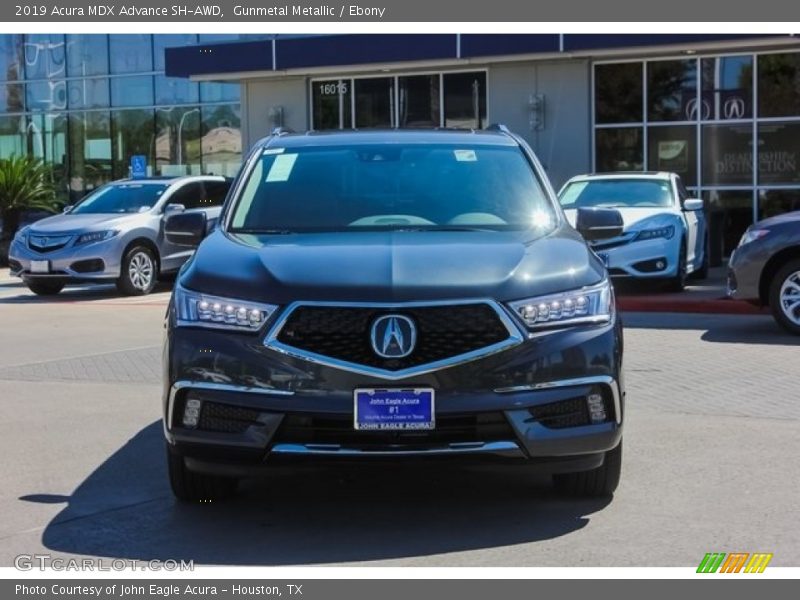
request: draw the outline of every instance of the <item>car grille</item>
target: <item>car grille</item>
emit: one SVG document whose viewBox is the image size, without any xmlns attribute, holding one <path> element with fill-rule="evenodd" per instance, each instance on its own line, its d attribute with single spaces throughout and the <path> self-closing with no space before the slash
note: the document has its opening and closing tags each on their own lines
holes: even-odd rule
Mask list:
<svg viewBox="0 0 800 600">
<path fill-rule="evenodd" d="M 60 235 L 56 236 L 52 235 L 48 236 L 46 235 L 30 234 L 28 238 L 28 244 L 31 249 L 41 253 L 45 253 L 55 251 L 65 247 L 70 241 L 73 236 L 65 235 Z"/>
<path fill-rule="evenodd" d="M 391 308 L 356 307 L 300 306 L 292 312 L 278 334 L 277 340 L 285 345 L 310 353 L 348 362 L 391 371 L 407 369 L 476 351 L 507 340 L 511 335 L 495 310 L 486 303 L 456 305 Z M 386 314 L 402 315 L 411 319 L 417 328 L 417 343 L 411 354 L 402 358 L 383 358 L 376 354 L 371 345 L 370 331 L 375 318 Z"/>
<path fill-rule="evenodd" d="M 512 440 L 517 439 L 512 429 L 502 412 L 489 412 L 460 415 L 437 415 L 435 430 L 365 431 L 354 430 L 351 416 L 311 415 L 287 414 L 273 439 L 273 443 L 316 444 L 331 444 L 364 448 L 401 444 L 405 447 L 427 447 L 457 443 L 484 442 Z"/>
<path fill-rule="evenodd" d="M 531 415 L 531 421 L 535 421 L 544 426 L 553 429 L 562 429 L 572 427 L 583 426 L 591 424 L 588 407 L 585 396 L 581 396 L 565 400 L 534 406 L 528 409 Z M 607 418 L 613 418 L 613 411 L 612 402 L 607 392 L 603 392 L 603 402 Z"/>
<path fill-rule="evenodd" d="M 257 410 L 224 404 L 211 402 L 204 402 L 202 406 L 200 417 L 197 428 L 204 431 L 228 433 L 243 433 L 248 427 L 257 423 L 260 412 Z"/>
</svg>

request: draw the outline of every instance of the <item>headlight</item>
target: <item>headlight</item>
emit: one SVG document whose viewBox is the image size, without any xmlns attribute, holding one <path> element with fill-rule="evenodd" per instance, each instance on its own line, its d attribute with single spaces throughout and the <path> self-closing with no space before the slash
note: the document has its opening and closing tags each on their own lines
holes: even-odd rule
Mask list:
<svg viewBox="0 0 800 600">
<path fill-rule="evenodd" d="M 14 241 L 24 245 L 26 243 L 28 234 L 28 229 L 29 228 L 25 227 L 18 230 L 15 234 L 13 240 Z"/>
<path fill-rule="evenodd" d="M 245 331 L 258 331 L 275 311 L 278 306 L 219 297 L 187 290 L 176 284 L 174 291 L 174 302 L 179 326 L 194 326 L 240 330 Z"/>
<path fill-rule="evenodd" d="M 599 284 L 567 292 L 512 302 L 508 305 L 521 318 L 528 328 L 533 329 L 585 323 L 604 323 L 610 321 L 614 311 L 614 297 L 610 281 L 607 279 Z"/>
<path fill-rule="evenodd" d="M 643 230 L 639 231 L 633 241 L 649 240 L 659 238 L 671 239 L 675 233 L 675 226 L 673 225 L 663 227 Z"/>
<path fill-rule="evenodd" d="M 77 245 L 93 242 L 105 241 L 114 237 L 119 233 L 117 230 L 107 230 L 105 231 L 100 231 L 81 234 L 78 238 L 75 243 Z"/>
<path fill-rule="evenodd" d="M 759 239 L 765 236 L 769 233 L 769 230 L 763 229 L 748 229 L 743 235 L 740 240 L 739 245 L 740 247 L 746 244 L 750 243 Z"/>
</svg>

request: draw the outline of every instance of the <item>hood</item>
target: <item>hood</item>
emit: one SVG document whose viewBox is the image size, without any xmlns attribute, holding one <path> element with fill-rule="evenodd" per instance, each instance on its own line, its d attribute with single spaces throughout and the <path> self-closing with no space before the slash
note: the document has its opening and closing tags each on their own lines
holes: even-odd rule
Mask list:
<svg viewBox="0 0 800 600">
<path fill-rule="evenodd" d="M 792 212 L 785 213 L 764 219 L 756 223 L 752 228 L 757 228 L 774 226 L 795 224 L 796 225 L 800 224 L 800 211 L 794 211 Z"/>
<path fill-rule="evenodd" d="M 680 217 L 676 211 L 666 207 L 613 207 L 613 209 L 618 211 L 622 216 L 625 232 L 632 229 L 636 230 L 653 227 L 657 227 L 670 224 Z M 574 228 L 577 215 L 577 209 L 564 209 L 565 217 Z"/>
<path fill-rule="evenodd" d="M 119 222 L 128 221 L 137 214 L 72 214 L 66 213 L 45 218 L 32 223 L 29 227 L 29 231 L 36 233 L 52 234 L 61 233 L 71 233 L 88 230 L 113 229 Z"/>
<path fill-rule="evenodd" d="M 295 300 L 387 302 L 443 300 L 458 298 L 491 298 L 509 300 L 562 291 L 596 283 L 604 276 L 604 269 L 589 251 L 582 239 L 572 228 L 565 226 L 546 236 L 532 241 L 529 232 L 367 232 L 320 234 L 294 234 L 279 236 L 232 235 L 217 230 L 205 240 L 181 274 L 180 283 L 188 288 L 206 293 L 285 305 Z"/>
</svg>

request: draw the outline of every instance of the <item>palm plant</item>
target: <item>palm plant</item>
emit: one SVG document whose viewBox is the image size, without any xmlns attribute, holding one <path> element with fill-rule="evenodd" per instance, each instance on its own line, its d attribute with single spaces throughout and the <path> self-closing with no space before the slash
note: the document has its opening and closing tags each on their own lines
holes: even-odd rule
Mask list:
<svg viewBox="0 0 800 600">
<path fill-rule="evenodd" d="M 54 212 L 57 207 L 56 193 L 52 181 L 51 168 L 40 159 L 28 156 L 19 156 L 13 155 L 8 158 L 0 159 L 0 214 L 3 222 L 1 239 L 8 239 L 12 237 L 18 227 L 23 211 L 28 210 L 44 210 Z"/>
</svg>

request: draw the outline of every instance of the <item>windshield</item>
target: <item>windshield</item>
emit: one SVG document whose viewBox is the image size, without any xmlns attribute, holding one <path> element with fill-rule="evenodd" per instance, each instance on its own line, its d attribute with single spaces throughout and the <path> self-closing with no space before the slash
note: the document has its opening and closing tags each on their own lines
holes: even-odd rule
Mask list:
<svg viewBox="0 0 800 600">
<path fill-rule="evenodd" d="M 153 207 L 167 188 L 168 184 L 156 183 L 122 183 L 103 186 L 85 197 L 71 210 L 69 214 L 131 213 L 143 212 Z"/>
<path fill-rule="evenodd" d="M 671 184 L 668 180 L 650 180 L 638 178 L 639 179 L 614 179 L 579 181 L 571 183 L 562 190 L 559 197 L 560 202 L 563 208 L 597 207 L 670 207 L 673 203 Z"/>
<path fill-rule="evenodd" d="M 368 230 L 426 230 L 481 229 L 494 230 L 547 229 L 555 223 L 552 207 L 531 166 L 519 148 L 483 145 L 413 144 L 383 144 L 379 145 L 353 145 L 266 149 L 252 170 L 232 216 L 231 231 L 255 233 L 318 232 Z"/>
</svg>

